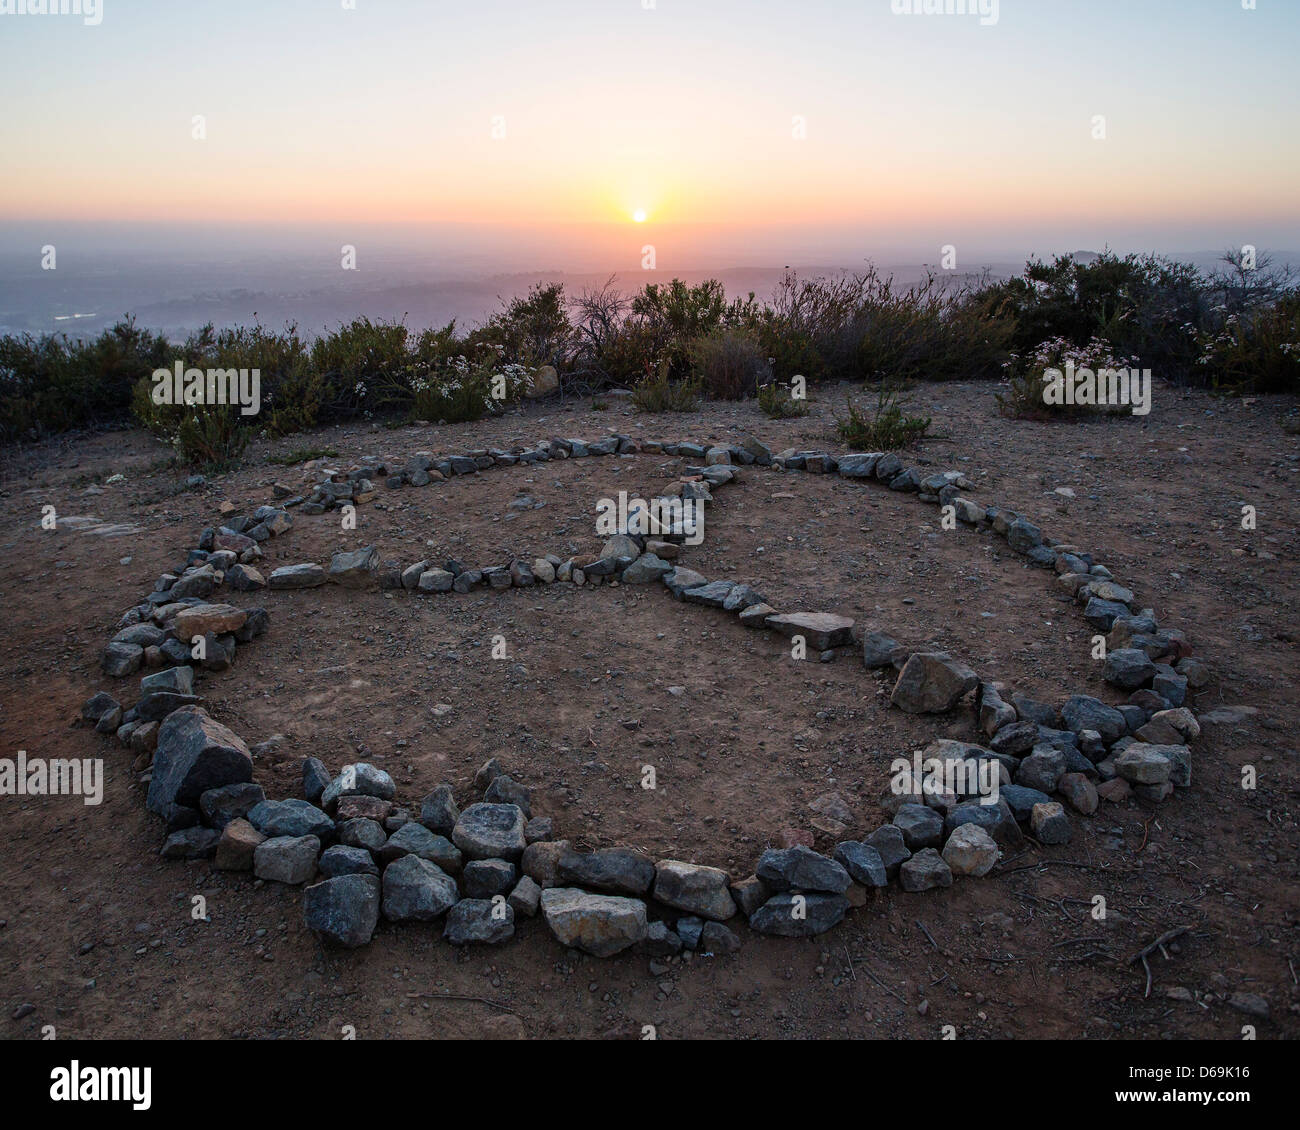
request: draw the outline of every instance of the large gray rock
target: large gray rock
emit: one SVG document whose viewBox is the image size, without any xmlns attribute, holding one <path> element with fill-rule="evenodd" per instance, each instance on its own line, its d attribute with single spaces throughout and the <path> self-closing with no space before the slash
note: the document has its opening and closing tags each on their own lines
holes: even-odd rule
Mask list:
<svg viewBox="0 0 1300 1130">
<path fill-rule="evenodd" d="M 769 616 L 766 621 L 768 627 L 787 637 L 803 636 L 809 649 L 820 651 L 850 644 L 852 640 L 851 634 L 854 622 L 851 618 L 829 613 L 792 613 Z"/>
<path fill-rule="evenodd" d="M 434 863 L 446 872 L 455 873 L 461 869 L 463 859 L 462 852 L 444 836 L 433 832 L 420 823 L 410 821 L 393 832 L 377 851 L 381 861 L 388 863 L 407 855 L 414 855 Z"/>
<path fill-rule="evenodd" d="M 194 807 L 204 792 L 227 785 L 250 781 L 253 774 L 252 758 L 244 742 L 228 728 L 212 719 L 199 706 L 181 706 L 168 715 L 159 728 L 147 801 L 149 810 L 163 816 L 174 803 Z"/>
<path fill-rule="evenodd" d="M 836 845 L 833 858 L 843 866 L 853 880 L 863 886 L 873 888 L 882 888 L 888 886 L 888 875 L 884 861 L 879 851 L 868 844 L 857 841 L 845 841 Z"/>
<path fill-rule="evenodd" d="M 953 708 L 968 693 L 978 687 L 979 679 L 971 669 L 943 654 L 918 652 L 912 654 L 901 671 L 891 696 L 891 704 L 910 713 L 943 713 Z"/>
<path fill-rule="evenodd" d="M 842 894 L 816 893 L 801 894 L 786 892 L 775 895 L 761 906 L 749 919 L 749 926 L 760 934 L 785 937 L 812 937 L 826 932 L 842 920 L 850 904 Z"/>
<path fill-rule="evenodd" d="M 326 787 L 321 796 L 320 807 L 327 811 L 332 811 L 340 797 L 355 795 L 373 796 L 385 800 L 392 800 L 396 792 L 395 784 L 388 773 L 365 762 L 360 762 L 344 766 L 338 776 Z"/>
<path fill-rule="evenodd" d="M 1077 734 L 1085 730 L 1095 730 L 1108 745 L 1112 743 L 1128 732 L 1124 717 L 1117 709 L 1089 696 L 1075 695 L 1070 698 L 1062 708 L 1062 716 L 1067 728 Z"/>
<path fill-rule="evenodd" d="M 253 871 L 255 876 L 260 879 L 295 885 L 305 883 L 314 876 L 320 851 L 320 840 L 315 836 L 308 835 L 300 837 L 278 837 L 266 839 L 255 848 Z"/>
<path fill-rule="evenodd" d="M 541 891 L 541 913 L 560 944 L 576 948 L 597 957 L 610 957 L 634 945 L 647 936 L 646 906 L 642 901 L 626 897 L 594 894 L 573 888 L 555 887 Z"/>
<path fill-rule="evenodd" d="M 925 848 L 903 863 L 900 869 L 900 883 L 904 891 L 917 893 L 936 888 L 952 886 L 953 874 L 948 864 L 935 848 Z"/>
<path fill-rule="evenodd" d="M 248 811 L 247 819 L 259 832 L 269 837 L 294 837 L 313 836 L 324 838 L 333 834 L 334 822 L 322 811 L 304 800 L 293 798 L 279 801 L 261 801 Z"/>
<path fill-rule="evenodd" d="M 379 564 L 379 554 L 374 546 L 366 546 L 355 550 L 337 552 L 332 557 L 328 573 L 328 580 L 346 587 L 360 588 L 371 584 Z"/>
<path fill-rule="evenodd" d="M 454 945 L 479 944 L 497 944 L 511 938 L 514 933 L 514 910 L 507 900 L 467 898 L 458 902 L 448 911 L 443 936 L 444 940 Z"/>
<path fill-rule="evenodd" d="M 468 806 L 460 815 L 453 829 L 452 842 L 470 859 L 502 858 L 512 861 L 519 861 L 526 845 L 525 832 L 526 818 L 518 805 L 479 803 Z"/>
<path fill-rule="evenodd" d="M 414 855 L 406 855 L 387 866 L 383 873 L 382 896 L 382 910 L 384 917 L 393 922 L 420 921 L 432 921 L 450 909 L 459 899 L 455 881 L 434 863 Z"/>
<path fill-rule="evenodd" d="M 560 855 L 557 866 L 557 877 L 561 883 L 617 894 L 644 895 L 656 878 L 655 865 L 637 852 L 624 848 L 611 848 L 585 854 L 569 850 Z"/>
<path fill-rule="evenodd" d="M 304 899 L 304 916 L 307 927 L 324 940 L 346 948 L 358 948 L 371 940 L 379 918 L 381 884 L 377 875 L 361 873 L 342 873 L 306 888 Z"/>
<path fill-rule="evenodd" d="M 268 587 L 273 590 L 298 590 L 318 587 L 326 583 L 327 577 L 324 569 L 317 563 L 305 563 L 296 565 L 280 567 L 273 571 L 268 579 Z"/>
<path fill-rule="evenodd" d="M 841 864 L 801 844 L 787 849 L 767 849 L 760 856 L 755 873 L 772 891 L 781 892 L 793 890 L 809 892 L 822 892 L 840 895 L 848 889 L 851 881 L 848 873 Z"/>
<path fill-rule="evenodd" d="M 674 860 L 662 860 L 655 865 L 654 898 L 665 905 L 705 918 L 721 922 L 734 916 L 737 909 L 729 890 L 729 876 L 721 869 Z"/>
</svg>

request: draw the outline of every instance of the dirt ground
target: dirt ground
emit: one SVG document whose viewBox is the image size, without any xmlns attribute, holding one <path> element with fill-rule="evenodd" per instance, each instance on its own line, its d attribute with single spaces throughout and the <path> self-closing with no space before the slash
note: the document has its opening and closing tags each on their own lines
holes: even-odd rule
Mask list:
<svg viewBox="0 0 1300 1130">
<path fill-rule="evenodd" d="M 177 564 L 224 499 L 251 509 L 305 473 L 266 460 L 304 446 L 336 450 L 332 463 L 621 431 L 648 439 L 733 442 L 753 433 L 773 447 L 830 447 L 843 389 L 822 389 L 808 418 L 771 422 L 751 403 L 670 416 L 635 415 L 621 399 L 536 405 L 494 420 L 445 428 L 353 426 L 253 445 L 241 470 L 190 490 L 159 444 L 140 432 L 115 432 L 6 452 L 0 484 L 0 756 L 104 757 L 105 799 L 0 797 L 0 1024 L 10 1038 L 153 1036 L 324 1038 L 524 1037 L 725 1038 L 936 1038 L 951 1025 L 959 1038 L 1239 1039 L 1248 1024 L 1265 1040 L 1300 1034 L 1300 866 L 1297 862 L 1297 487 L 1300 440 L 1278 424 L 1291 400 L 1234 401 L 1158 387 L 1151 416 L 1069 424 L 1020 423 L 998 416 L 991 385 L 921 385 L 912 408 L 933 416 L 936 435 L 905 461 L 968 474 L 981 501 L 1002 503 L 1094 553 L 1167 624 L 1184 630 L 1217 679 L 1191 703 L 1205 721 L 1192 786 L 1153 811 L 1134 802 L 1075 820 L 1074 842 L 1005 860 L 992 877 L 917 896 L 893 889 L 813 941 L 762 939 L 739 923 L 740 953 L 652 965 L 646 957 L 574 958 L 534 919 L 503 947 L 460 952 L 438 940 L 440 929 L 380 926 L 372 944 L 356 952 L 322 951 L 301 922 L 300 891 L 157 856 L 164 834 L 121 747 L 71 723 L 96 689 L 131 700 L 136 682 L 102 677 L 97 660 L 120 615 Z M 746 874 L 780 828 L 809 826 L 808 802 L 834 788 L 850 799 L 862 835 L 878 826 L 888 763 L 940 735 L 977 740 L 969 709 L 927 721 L 887 708 L 888 684 L 847 654 L 828 664 L 792 661 L 786 642 L 714 610 L 674 603 L 662 586 L 553 587 L 430 597 L 325 589 L 234 598 L 270 610 L 271 631 L 240 650 L 233 670 L 200 678 L 211 711 L 252 744 L 280 736 L 255 769 L 270 796 L 298 795 L 300 759 L 319 755 L 332 770 L 361 757 L 389 770 L 409 804 L 446 779 L 465 795 L 475 769 L 491 755 L 533 790 L 533 812 L 553 817 L 558 834 L 595 847 L 625 844 Z M 706 576 L 749 581 L 781 610 L 839 611 L 910 644 L 941 645 L 988 677 L 1053 703 L 1078 690 L 1112 699 L 1087 651 L 1092 630 L 1046 571 L 1029 569 L 992 534 L 940 530 L 936 507 L 835 478 L 745 467 L 708 510 L 705 542 L 681 558 Z M 683 469 L 684 460 L 645 454 L 504 468 L 419 489 L 381 490 L 346 532 L 334 514 L 299 518 L 292 533 L 267 545 L 270 568 L 372 543 L 392 562 L 457 558 L 469 565 L 595 550 L 595 501 L 622 491 L 647 497 Z M 1151 995 L 1131 955 L 1177 925 L 1192 931 L 1154 963 Z M 1266 998 L 1268 1018 L 1246 1014 L 1225 999 L 1239 992 Z M 43 505 L 56 506 L 61 528 L 41 530 Z M 192 896 L 205 896 L 209 921 L 191 919 Z M 1258 529 L 1241 529 L 1242 506 L 1256 507 Z M 638 787 L 644 765 L 655 766 L 657 789 Z M 1242 765 L 1258 770 L 1258 788 L 1242 789 Z M 1105 921 L 1089 917 L 1095 895 L 1106 898 Z"/>
</svg>

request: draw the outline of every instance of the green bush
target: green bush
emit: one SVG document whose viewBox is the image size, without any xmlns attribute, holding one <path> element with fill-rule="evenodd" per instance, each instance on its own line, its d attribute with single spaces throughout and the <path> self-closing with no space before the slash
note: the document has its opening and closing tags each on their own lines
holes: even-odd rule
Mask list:
<svg viewBox="0 0 1300 1130">
<path fill-rule="evenodd" d="M 1130 413 L 1132 407 L 1122 404 L 1067 403 L 1063 396 L 1049 395 L 1049 372 L 1054 370 L 1064 376 L 1071 361 L 1075 370 L 1088 369 L 1095 375 L 1107 370 L 1122 370 L 1136 367 L 1136 359 L 1125 360 L 1114 356 L 1108 343 L 1097 337 L 1083 347 L 1075 346 L 1062 337 L 1041 344 L 1028 356 L 1013 355 L 1006 365 L 1008 390 L 994 395 L 1002 415 L 1022 419 L 1077 419 L 1095 415 Z"/>
<path fill-rule="evenodd" d="M 931 418 L 910 415 L 904 411 L 906 397 L 901 386 L 881 381 L 877 389 L 877 401 L 874 411 L 868 412 L 856 407 L 851 398 L 847 396 L 847 417 L 837 418 L 837 432 L 842 442 L 852 450 L 895 451 L 916 444 L 927 434 L 931 425 Z"/>
<path fill-rule="evenodd" d="M 646 374 L 633 390 L 632 403 L 638 411 L 649 413 L 672 412 L 693 412 L 699 409 L 699 385 L 691 378 L 676 380 L 672 378 L 669 364 L 664 360 L 655 372 L 648 365 Z"/>
<path fill-rule="evenodd" d="M 807 416 L 810 409 L 806 398 L 796 399 L 793 394 L 793 388 L 789 385 L 776 382 L 771 382 L 759 387 L 757 397 L 759 407 L 768 417 L 777 419 Z"/>
<path fill-rule="evenodd" d="M 707 396 L 714 399 L 740 400 L 756 395 L 759 383 L 768 375 L 769 367 L 756 335 L 747 329 L 720 328 L 688 343 L 687 352 L 692 375 Z"/>
</svg>

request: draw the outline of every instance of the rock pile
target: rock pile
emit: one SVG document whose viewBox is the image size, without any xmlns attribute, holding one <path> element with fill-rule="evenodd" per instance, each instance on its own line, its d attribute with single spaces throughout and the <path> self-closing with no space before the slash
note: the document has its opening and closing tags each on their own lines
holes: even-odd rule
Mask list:
<svg viewBox="0 0 1300 1130">
<path fill-rule="evenodd" d="M 892 883 L 913 894 L 951 886 L 955 878 L 985 876 L 1027 834 L 1046 846 L 1071 838 L 1070 809 L 1085 816 L 1131 795 L 1157 803 L 1191 782 L 1191 747 L 1201 728 L 1185 700 L 1209 680 L 1182 632 L 1164 627 L 1087 550 L 1047 539 L 1039 527 L 1009 510 L 977 504 L 960 472 L 924 475 L 888 453 L 773 452 L 752 437 L 739 445 L 660 444 L 612 435 L 592 442 L 557 438 L 509 451 L 482 449 L 445 457 L 417 454 L 398 467 L 374 458 L 347 472 L 322 469 L 322 481 L 300 496 L 277 484 L 281 507 L 264 506 L 201 532 L 197 547 L 123 618 L 102 656 L 103 673 L 121 678 L 147 668 L 136 705 L 126 708 L 102 691 L 84 704 L 81 719 L 131 748 L 148 787 L 147 806 L 167 823 L 164 858 L 212 860 L 216 868 L 306 887 L 303 910 L 310 929 L 342 947 L 365 945 L 382 919 L 395 923 L 443 921 L 443 938 L 456 945 L 501 943 L 512 936 L 517 921 L 539 915 L 561 943 L 604 958 L 630 949 L 660 957 L 684 950 L 733 953 L 741 939 L 724 924 L 741 914 L 755 933 L 791 937 L 820 935 Z M 269 801 L 253 779 L 253 757 L 240 737 L 207 714 L 194 686 L 195 671 L 225 670 L 238 647 L 267 630 L 268 613 L 211 600 L 223 585 L 234 591 L 386 588 L 420 596 L 556 584 L 657 583 L 678 601 L 735 615 L 742 624 L 800 639 L 825 661 L 858 647 L 865 669 L 894 678 L 890 704 L 910 713 L 945 714 L 967 700 L 988 746 L 939 739 L 918 754 L 922 761 L 970 768 L 964 787 L 935 789 L 919 778 L 882 801 L 891 820 L 854 840 L 853 814 L 835 793 L 814 802 L 814 826 L 836 844 L 829 856 L 798 842 L 765 850 L 748 877 L 736 879 L 717 868 L 675 859 L 653 861 L 629 847 L 578 853 L 532 810 L 530 790 L 490 761 L 477 773 L 470 796 L 443 783 L 410 809 L 398 805 L 393 779 L 367 762 L 348 765 L 332 776 L 316 758 L 303 763 L 303 797 Z M 952 509 L 961 524 L 999 536 L 1031 565 L 1054 571 L 1087 622 L 1108 635 L 1102 680 L 1129 694 L 1118 706 L 1078 693 L 1057 708 L 1017 695 L 942 652 L 911 650 L 880 630 L 860 633 L 853 620 L 828 611 L 778 611 L 749 583 L 710 579 L 676 563 L 692 531 L 681 515 L 684 501 L 701 508 L 748 464 L 872 482 Z M 457 561 L 385 564 L 374 546 L 337 552 L 326 567 L 312 561 L 260 573 L 261 544 L 292 528 L 291 506 L 304 515 L 366 502 L 380 478 L 387 488 L 416 487 L 501 466 L 639 451 L 702 460 L 650 503 L 679 518 L 651 532 L 631 521 L 594 554 L 513 559 L 470 568 Z"/>
</svg>

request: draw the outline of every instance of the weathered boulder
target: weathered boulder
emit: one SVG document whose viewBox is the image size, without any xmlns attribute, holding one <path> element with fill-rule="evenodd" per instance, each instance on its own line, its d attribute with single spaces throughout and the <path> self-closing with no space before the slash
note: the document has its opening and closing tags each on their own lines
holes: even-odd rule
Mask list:
<svg viewBox="0 0 1300 1130">
<path fill-rule="evenodd" d="M 253 773 L 252 759 L 244 742 L 228 728 L 212 719 L 199 706 L 181 706 L 168 715 L 159 729 L 147 799 L 148 809 L 163 816 L 172 804 L 195 806 L 204 792 L 227 785 L 250 781 Z"/>
<path fill-rule="evenodd" d="M 655 879 L 656 869 L 653 863 L 635 851 L 624 848 L 610 848 L 584 854 L 569 849 L 560 856 L 557 866 L 557 877 L 561 883 L 617 894 L 641 895 L 646 893 Z"/>
<path fill-rule="evenodd" d="M 256 878 L 294 885 L 305 883 L 315 875 L 321 845 L 319 838 L 313 835 L 297 837 L 285 836 L 266 839 L 255 848 L 253 871 Z"/>
<path fill-rule="evenodd" d="M 514 910 L 507 900 L 482 899 L 469 897 L 459 901 L 448 911 L 443 936 L 444 940 L 454 945 L 479 944 L 497 944 L 507 940 L 514 935 Z"/>
<path fill-rule="evenodd" d="M 900 883 L 904 891 L 917 893 L 932 889 L 951 886 L 953 879 L 953 874 L 948 864 L 935 848 L 925 848 L 903 863 L 900 868 Z"/>
<path fill-rule="evenodd" d="M 802 636 L 811 650 L 821 651 L 851 644 L 854 622 L 851 618 L 829 613 L 800 613 L 770 615 L 766 621 L 768 627 L 787 637 Z"/>
<path fill-rule="evenodd" d="M 640 942 L 647 934 L 646 906 L 642 901 L 626 897 L 595 894 L 573 888 L 554 887 L 541 891 L 541 907 L 543 916 L 555 936 L 563 945 L 570 946 L 597 957 L 609 957 Z"/>
<path fill-rule="evenodd" d="M 452 841 L 469 859 L 501 858 L 513 861 L 520 859 L 526 845 L 524 830 L 526 819 L 518 805 L 479 803 L 467 807 L 460 815 L 453 829 Z"/>
<path fill-rule="evenodd" d="M 997 844 L 987 831 L 972 822 L 956 827 L 949 836 L 942 850 L 942 857 L 954 875 L 979 877 L 987 874 L 998 861 L 1000 853 Z"/>
<path fill-rule="evenodd" d="M 312 836 L 323 838 L 331 836 L 334 831 L 333 821 L 317 807 L 302 799 L 293 798 L 279 801 L 263 800 L 248 811 L 247 818 L 252 825 L 269 838 Z"/>
<path fill-rule="evenodd" d="M 825 933 L 841 921 L 849 908 L 849 901 L 841 894 L 815 892 L 806 894 L 790 892 L 784 892 L 775 895 L 756 910 L 749 920 L 750 927 L 760 934 L 785 937 L 811 937 Z"/>
<path fill-rule="evenodd" d="M 736 915 L 736 907 L 729 891 L 729 876 L 721 869 L 674 860 L 663 860 L 656 863 L 653 897 L 665 905 L 708 919 L 724 921 Z"/>
<path fill-rule="evenodd" d="M 785 849 L 767 848 L 760 857 L 755 872 L 773 892 L 791 891 L 820 892 L 842 895 L 851 883 L 849 874 L 841 864 L 801 844 Z"/>
<path fill-rule="evenodd" d="M 307 927 L 324 940 L 346 948 L 354 948 L 367 944 L 371 939 L 379 919 L 381 883 L 377 876 L 363 873 L 337 874 L 307 888 L 304 895 L 304 916 Z"/>
<path fill-rule="evenodd" d="M 365 587 L 372 583 L 379 564 L 379 554 L 375 546 L 365 546 L 355 550 L 338 552 L 332 556 L 328 574 L 328 580 L 346 587 L 357 588 Z"/>
<path fill-rule="evenodd" d="M 406 855 L 387 866 L 383 873 L 382 892 L 382 911 L 385 918 L 395 922 L 418 921 L 431 921 L 444 913 L 458 901 L 456 882 L 434 863 L 414 855 Z"/>
<path fill-rule="evenodd" d="M 901 671 L 891 696 L 891 704 L 910 713 L 943 713 L 953 708 L 968 693 L 978 687 L 979 679 L 970 668 L 954 661 L 944 653 L 912 653 Z"/>
</svg>

